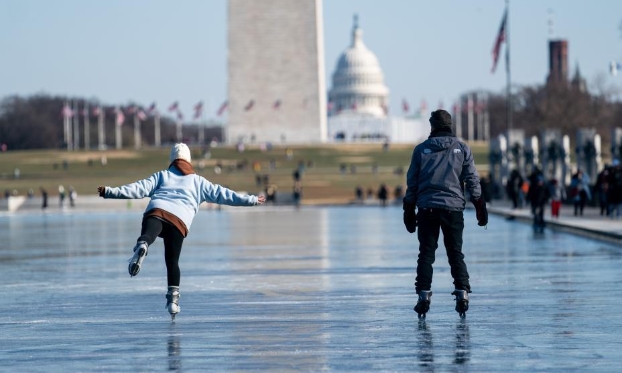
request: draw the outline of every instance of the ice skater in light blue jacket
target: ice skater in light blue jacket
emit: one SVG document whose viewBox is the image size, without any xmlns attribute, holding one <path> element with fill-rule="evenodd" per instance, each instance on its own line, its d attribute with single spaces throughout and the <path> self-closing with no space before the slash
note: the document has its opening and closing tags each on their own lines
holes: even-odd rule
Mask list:
<svg viewBox="0 0 622 373">
<path fill-rule="evenodd" d="M 183 242 L 188 233 L 194 217 L 198 211 L 201 203 L 208 202 L 233 206 L 254 206 L 265 202 L 265 196 L 244 195 L 214 183 L 195 173 L 191 163 L 191 154 L 187 144 L 177 143 L 172 148 L 170 154 L 170 164 L 168 169 L 157 172 L 145 179 L 119 187 L 99 186 L 97 191 L 101 197 L 108 199 L 141 199 L 149 196 L 150 201 L 143 216 L 141 234 L 137 241 L 128 269 L 130 275 L 134 276 L 138 274 L 149 247 L 158 237 L 162 237 L 164 241 L 168 285 L 167 300 L 167 308 L 173 319 L 180 310 L 179 301 L 180 270 L 178 263 Z"/>
</svg>

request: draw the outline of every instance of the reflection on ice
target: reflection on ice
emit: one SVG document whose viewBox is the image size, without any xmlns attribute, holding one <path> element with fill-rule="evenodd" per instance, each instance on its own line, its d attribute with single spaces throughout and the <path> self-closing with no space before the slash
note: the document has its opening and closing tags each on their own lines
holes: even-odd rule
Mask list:
<svg viewBox="0 0 622 373">
<path fill-rule="evenodd" d="M 0 354 L 13 371 L 262 371 L 430 371 L 500 371 L 528 372 L 542 370 L 577 371 L 588 365 L 592 371 L 615 371 L 622 362 L 616 335 L 609 332 L 622 327 L 622 320 L 615 312 L 622 294 L 619 247 L 549 230 L 537 238 L 528 224 L 491 217 L 487 231 L 478 228 L 470 211 L 466 211 L 464 247 L 473 289 L 468 316 L 461 321 L 454 309 L 450 271 L 444 256 L 437 256 L 433 288 L 437 292 L 426 319 L 420 323 L 412 309 L 416 300 L 413 287 L 417 250 L 416 235 L 407 234 L 402 225 L 401 208 L 341 207 L 292 209 L 263 207 L 199 212 L 182 252 L 181 312 L 173 325 L 164 307 L 166 287 L 162 242 L 156 241 L 138 277 L 127 276 L 127 262 L 138 232 L 141 211 L 1 215 L 0 286 L 5 301 L 0 303 L 0 327 L 4 333 Z"/>
</svg>

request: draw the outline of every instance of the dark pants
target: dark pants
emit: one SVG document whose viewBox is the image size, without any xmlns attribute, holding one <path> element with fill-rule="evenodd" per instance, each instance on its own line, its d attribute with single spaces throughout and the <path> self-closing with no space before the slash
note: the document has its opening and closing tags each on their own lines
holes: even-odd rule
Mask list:
<svg viewBox="0 0 622 373">
<path fill-rule="evenodd" d="M 471 291 L 469 281 L 469 276 L 462 251 L 464 220 L 462 211 L 452 211 L 441 209 L 422 208 L 418 210 L 418 237 L 420 245 L 417 266 L 417 275 L 415 284 L 415 288 L 418 293 L 421 290 L 431 290 L 433 271 L 432 265 L 435 260 L 435 252 L 438 247 L 438 242 L 440 230 L 442 230 L 449 264 L 451 269 L 451 274 L 454 280 L 455 289 Z"/>
<path fill-rule="evenodd" d="M 164 244 L 164 253 L 167 270 L 167 276 L 168 286 L 179 286 L 180 282 L 180 270 L 178 264 L 184 238 L 180 231 L 172 225 L 157 218 L 153 217 L 144 217 L 142 223 L 141 235 L 137 241 L 145 241 L 149 246 L 159 237 L 163 238 Z"/>
</svg>

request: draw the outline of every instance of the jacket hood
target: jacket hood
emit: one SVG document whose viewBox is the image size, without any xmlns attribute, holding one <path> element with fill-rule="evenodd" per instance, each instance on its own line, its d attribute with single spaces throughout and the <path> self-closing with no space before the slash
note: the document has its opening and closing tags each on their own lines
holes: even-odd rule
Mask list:
<svg viewBox="0 0 622 373">
<path fill-rule="evenodd" d="M 451 135 L 439 136 L 433 136 L 431 135 L 423 144 L 425 148 L 429 149 L 433 152 L 444 150 L 451 147 L 455 145 L 458 140 L 455 136 Z"/>
</svg>

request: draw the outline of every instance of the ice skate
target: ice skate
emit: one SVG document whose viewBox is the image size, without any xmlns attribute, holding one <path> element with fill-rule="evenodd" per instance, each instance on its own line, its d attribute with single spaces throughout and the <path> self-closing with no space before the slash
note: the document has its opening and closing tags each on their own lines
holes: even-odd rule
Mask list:
<svg viewBox="0 0 622 373">
<path fill-rule="evenodd" d="M 413 310 L 418 313 L 418 318 L 425 320 L 426 314 L 429 310 L 430 302 L 432 294 L 432 291 L 428 290 L 423 290 L 418 292 L 418 300 L 416 305 Z"/>
<path fill-rule="evenodd" d="M 166 307 L 171 316 L 171 317 L 174 322 L 176 314 L 180 312 L 179 299 L 180 296 L 179 287 L 175 286 L 169 286 L 167 295 L 166 296 L 167 302 Z"/>
<path fill-rule="evenodd" d="M 139 241 L 134 248 L 134 253 L 131 259 L 129 260 L 128 271 L 131 277 L 135 276 L 139 273 L 142 263 L 148 252 L 148 247 L 147 243 L 143 241 Z"/>
<path fill-rule="evenodd" d="M 455 310 L 459 313 L 460 318 L 465 318 L 466 316 L 466 311 L 468 310 L 469 306 L 469 301 L 468 292 L 465 290 L 460 290 L 456 289 L 451 294 L 455 296 L 456 306 Z"/>
</svg>

